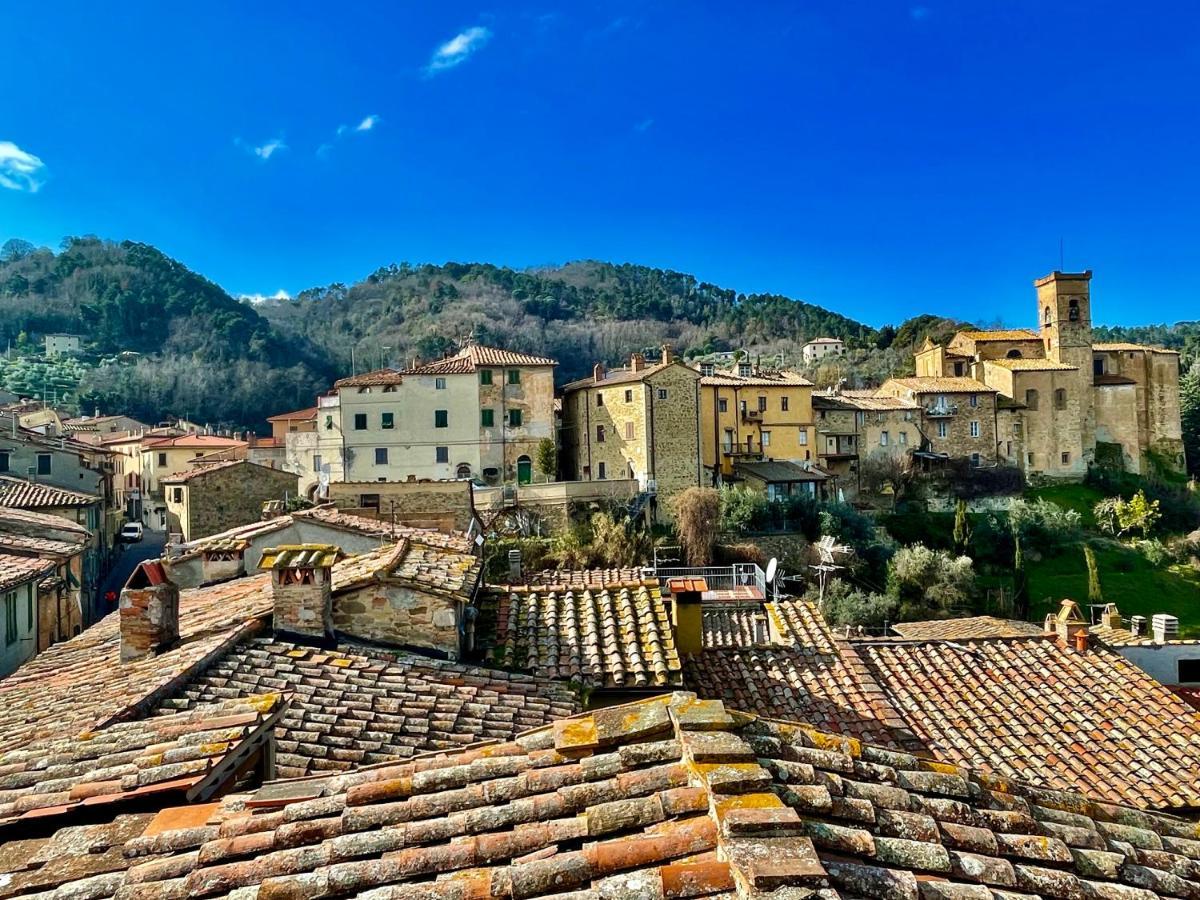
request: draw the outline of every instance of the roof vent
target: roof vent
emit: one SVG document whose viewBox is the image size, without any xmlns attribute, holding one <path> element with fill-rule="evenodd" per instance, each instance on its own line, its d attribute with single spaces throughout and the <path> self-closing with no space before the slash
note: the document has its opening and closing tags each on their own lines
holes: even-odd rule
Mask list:
<svg viewBox="0 0 1200 900">
<path fill-rule="evenodd" d="M 1146 634 L 1146 618 L 1141 615 L 1134 615 L 1130 617 L 1130 631 L 1135 635 L 1141 636 Z"/>
<path fill-rule="evenodd" d="M 1179 625 L 1177 616 L 1163 613 L 1153 615 L 1151 623 L 1154 642 L 1162 643 L 1171 640 L 1179 639 Z"/>
</svg>

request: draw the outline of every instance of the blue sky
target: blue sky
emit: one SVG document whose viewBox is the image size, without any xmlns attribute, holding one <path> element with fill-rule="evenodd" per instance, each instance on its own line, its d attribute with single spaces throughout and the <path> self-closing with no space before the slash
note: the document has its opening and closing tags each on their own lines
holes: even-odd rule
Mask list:
<svg viewBox="0 0 1200 900">
<path fill-rule="evenodd" d="M 1058 267 L 1061 236 L 1067 269 L 1091 267 L 1096 320 L 1129 323 L 1200 317 L 1200 12 L 1193 3 L 995 2 L 622 3 L 593 4 L 207 3 L 9 4 L 0 38 L 0 233 L 56 246 L 63 235 L 89 233 L 151 242 L 235 293 L 274 293 L 358 278 L 391 261 L 487 261 L 521 267 L 588 257 L 671 267 L 738 290 L 787 293 L 877 325 L 920 312 L 1029 324 L 1034 278 Z"/>
</svg>

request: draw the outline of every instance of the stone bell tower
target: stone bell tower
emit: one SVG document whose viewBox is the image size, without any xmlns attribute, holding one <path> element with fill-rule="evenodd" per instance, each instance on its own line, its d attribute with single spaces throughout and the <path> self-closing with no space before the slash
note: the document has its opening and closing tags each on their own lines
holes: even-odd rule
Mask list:
<svg viewBox="0 0 1200 900">
<path fill-rule="evenodd" d="M 1049 397 L 1054 404 L 1053 428 L 1058 437 L 1059 446 L 1054 452 L 1059 464 L 1084 472 L 1095 456 L 1096 428 L 1093 377 L 1093 338 L 1090 299 L 1090 281 L 1092 273 L 1088 270 L 1080 273 L 1054 272 L 1034 282 L 1037 291 L 1038 321 L 1046 359 L 1074 367 L 1074 371 L 1052 372 L 1054 393 Z"/>
</svg>

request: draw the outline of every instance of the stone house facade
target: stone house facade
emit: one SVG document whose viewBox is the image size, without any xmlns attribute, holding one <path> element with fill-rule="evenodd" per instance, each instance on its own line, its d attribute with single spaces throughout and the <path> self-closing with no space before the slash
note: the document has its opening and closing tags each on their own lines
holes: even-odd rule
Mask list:
<svg viewBox="0 0 1200 900">
<path fill-rule="evenodd" d="M 628 367 L 610 371 L 601 364 L 594 366 L 593 376 L 564 386 L 561 437 L 561 460 L 565 479 L 586 481 L 625 478 L 637 480 L 643 491 L 654 493 L 659 514 L 669 515 L 669 499 L 688 487 L 704 483 L 700 436 L 700 373 L 675 357 L 670 345 L 665 345 L 658 363 L 648 363 L 641 354 L 633 354 Z"/>
<path fill-rule="evenodd" d="M 702 458 L 707 477 L 714 484 L 732 475 L 735 462 L 770 459 L 801 463 L 815 461 L 817 448 L 812 405 L 812 382 L 797 373 L 784 370 L 768 370 L 743 362 L 728 370 L 717 370 L 711 365 L 700 363 L 700 427 Z"/>
<path fill-rule="evenodd" d="M 916 414 L 915 425 L 922 441 L 914 449 L 955 458 L 968 458 L 977 464 L 996 462 L 997 390 L 971 378 L 931 376 L 889 379 L 879 389 L 879 395 L 896 398 L 914 405 Z"/>
<path fill-rule="evenodd" d="M 264 503 L 296 497 L 298 480 L 296 474 L 242 460 L 214 463 L 164 478 L 161 482 L 165 495 L 168 531 L 188 541 L 214 534 L 262 518 Z"/>
<path fill-rule="evenodd" d="M 960 331 L 943 348 L 928 342 L 916 355 L 916 374 L 927 377 L 972 377 L 996 389 L 999 395 L 998 457 L 1022 468 L 1029 477 L 1079 481 L 1092 463 L 1118 464 L 1130 472 L 1143 473 L 1153 464 L 1168 471 L 1184 471 L 1179 399 L 1179 357 L 1175 351 L 1129 343 L 1096 343 L 1093 336 L 1090 288 L 1091 272 L 1067 273 L 1057 271 L 1035 281 L 1038 330 Z"/>
</svg>

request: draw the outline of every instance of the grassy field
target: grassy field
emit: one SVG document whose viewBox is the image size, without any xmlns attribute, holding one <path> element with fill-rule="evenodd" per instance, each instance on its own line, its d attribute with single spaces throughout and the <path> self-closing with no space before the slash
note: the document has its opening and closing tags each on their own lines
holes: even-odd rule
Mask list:
<svg viewBox="0 0 1200 900">
<path fill-rule="evenodd" d="M 1094 545 L 1105 602 L 1116 603 L 1123 617 L 1139 614 L 1149 619 L 1154 613 L 1168 612 L 1179 617 L 1181 636 L 1200 637 L 1200 572 L 1184 567 L 1159 568 L 1151 565 L 1141 554 L 1110 542 Z M 1075 599 L 1085 608 L 1087 603 L 1087 574 L 1082 547 L 1070 549 L 1058 556 L 1027 565 L 1032 619 L 1040 622 L 1047 612 L 1054 612 L 1063 598 Z"/>
<path fill-rule="evenodd" d="M 1095 521 L 1092 510 L 1095 504 L 1106 497 L 1105 493 L 1094 487 L 1083 484 L 1058 484 L 1031 489 L 1026 492 L 1027 499 L 1044 499 L 1065 508 L 1077 511 L 1082 517 L 1082 526 L 1087 529 L 1095 529 Z M 1082 559 L 1082 549 L 1080 555 Z"/>
</svg>

